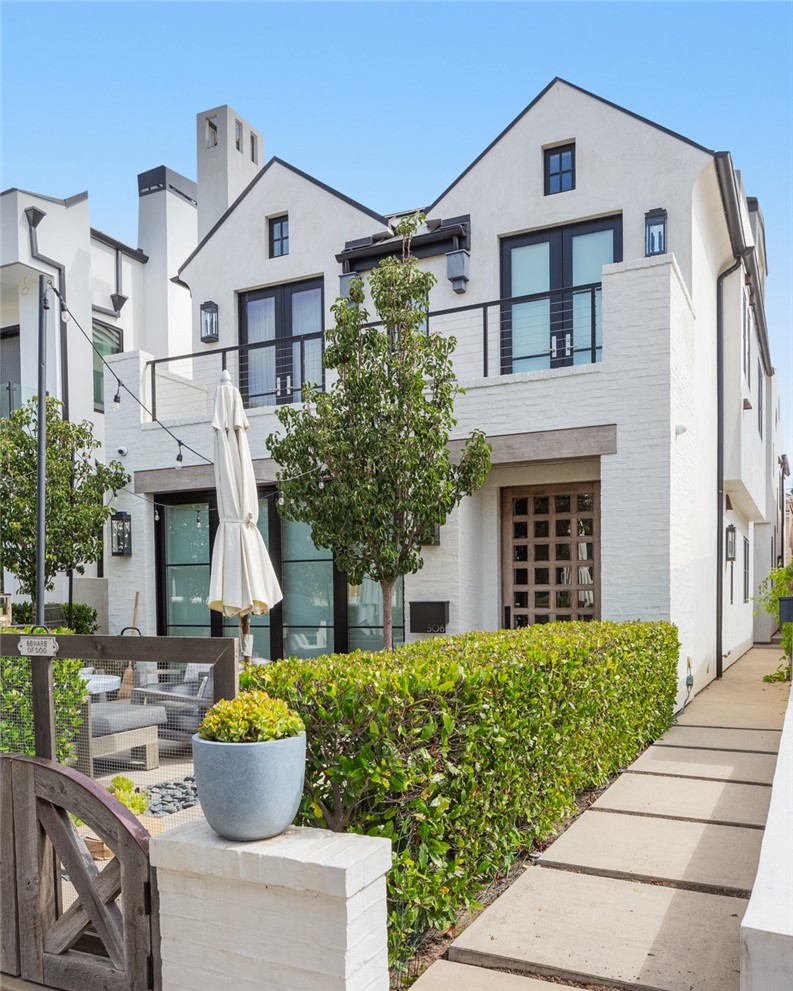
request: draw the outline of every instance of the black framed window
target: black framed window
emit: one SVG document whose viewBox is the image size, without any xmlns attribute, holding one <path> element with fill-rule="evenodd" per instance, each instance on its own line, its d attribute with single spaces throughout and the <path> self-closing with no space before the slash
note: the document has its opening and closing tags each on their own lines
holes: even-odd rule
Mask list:
<svg viewBox="0 0 793 991">
<path fill-rule="evenodd" d="M 758 408 L 758 426 L 760 437 L 763 438 L 763 401 L 764 385 L 761 362 L 758 358 L 757 367 Z"/>
<path fill-rule="evenodd" d="M 244 400 L 248 406 L 264 406 L 301 401 L 303 385 L 308 381 L 324 389 L 324 369 L 322 363 L 324 344 L 324 291 L 322 278 L 259 290 L 240 295 L 240 345 L 261 345 L 241 351 L 240 383 Z"/>
<path fill-rule="evenodd" d="M 366 580 L 359 586 L 351 586 L 335 566 L 331 552 L 314 546 L 308 525 L 281 519 L 276 504 L 274 489 L 260 492 L 258 525 L 285 598 L 265 616 L 250 616 L 251 629 L 254 639 L 254 656 L 275 659 L 288 656 L 308 657 L 357 649 L 382 649 L 382 594 L 379 584 Z M 213 490 L 156 496 L 156 530 L 158 610 L 158 632 L 162 635 L 218 637 L 238 635 L 238 621 L 208 609 L 211 552 L 217 529 L 217 496 Z M 393 623 L 395 643 L 404 641 L 403 580 L 398 580 L 394 595 Z"/>
<path fill-rule="evenodd" d="M 278 257 L 289 254 L 289 225 L 288 214 L 283 216 L 270 219 L 269 224 L 269 254 L 270 258 Z"/>
<path fill-rule="evenodd" d="M 7 417 L 9 413 L 20 407 L 23 400 L 21 384 L 21 365 L 20 336 L 19 325 L 5 328 L 0 331 L 0 417 Z"/>
<path fill-rule="evenodd" d="M 744 537 L 743 542 L 744 547 L 743 566 L 743 601 L 748 602 L 750 598 L 750 566 L 749 562 L 750 552 L 750 544 L 748 539 Z"/>
<path fill-rule="evenodd" d="M 599 362 L 602 351 L 601 281 L 603 265 L 622 260 L 622 217 L 617 216 L 506 238 L 501 241 L 501 374 Z"/>
<path fill-rule="evenodd" d="M 122 329 L 94 321 L 92 330 L 93 352 L 93 388 L 94 410 L 98 412 L 104 412 L 104 376 L 105 368 L 101 357 L 119 353 L 123 350 L 123 334 Z"/>
<path fill-rule="evenodd" d="M 545 150 L 544 155 L 544 190 L 546 196 L 575 189 L 575 143 L 568 144 Z"/>
</svg>

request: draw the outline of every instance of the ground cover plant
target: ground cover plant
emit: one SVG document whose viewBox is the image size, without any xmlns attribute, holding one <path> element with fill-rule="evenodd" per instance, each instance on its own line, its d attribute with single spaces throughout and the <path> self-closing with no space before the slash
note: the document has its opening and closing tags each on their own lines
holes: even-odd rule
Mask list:
<svg viewBox="0 0 793 991">
<path fill-rule="evenodd" d="M 394 862 L 388 880 L 391 964 L 404 962 L 426 929 L 445 930 L 462 910 L 476 908 L 476 891 L 510 864 L 517 852 L 548 836 L 575 807 L 575 795 L 600 785 L 667 729 L 672 720 L 679 646 L 676 629 L 668 623 L 601 623 L 552 624 L 513 631 L 468 634 L 405 645 L 397 650 L 288 660 L 243 672 L 243 688 L 263 688 L 301 712 L 306 724 L 308 753 L 301 823 L 388 837 L 393 842 Z"/>
</svg>

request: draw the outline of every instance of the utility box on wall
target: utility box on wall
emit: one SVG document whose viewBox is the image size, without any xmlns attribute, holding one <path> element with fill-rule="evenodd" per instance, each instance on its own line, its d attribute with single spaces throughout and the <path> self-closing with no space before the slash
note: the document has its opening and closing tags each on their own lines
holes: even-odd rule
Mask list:
<svg viewBox="0 0 793 991">
<path fill-rule="evenodd" d="M 415 602 L 411 601 L 409 605 L 410 609 L 410 633 L 445 634 L 449 619 L 449 601 Z"/>
</svg>

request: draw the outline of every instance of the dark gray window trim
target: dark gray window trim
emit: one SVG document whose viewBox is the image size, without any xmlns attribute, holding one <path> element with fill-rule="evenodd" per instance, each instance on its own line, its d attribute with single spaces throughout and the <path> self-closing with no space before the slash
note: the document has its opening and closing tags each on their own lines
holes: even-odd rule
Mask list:
<svg viewBox="0 0 793 991">
<path fill-rule="evenodd" d="M 290 237 L 288 225 L 289 223 L 289 213 L 285 213 L 268 218 L 268 242 L 269 258 L 274 258 L 283 257 L 289 254 L 289 243 Z M 287 223 L 287 230 L 285 236 L 282 227 L 280 236 L 276 239 L 275 235 L 276 225 Z M 280 245 L 281 249 L 276 255 L 275 250 L 276 240 Z M 283 250 L 283 242 L 286 241 L 286 251 Z"/>
<path fill-rule="evenodd" d="M 470 214 L 446 219 L 434 230 L 418 234 L 411 239 L 411 253 L 418 258 L 435 256 L 462 249 L 470 250 Z M 397 237 L 382 241 L 376 241 L 373 236 L 349 242 L 345 245 L 344 250 L 335 256 L 338 261 L 351 270 L 359 272 L 374 268 L 382 258 L 400 254 L 402 249 L 402 239 Z"/>
<path fill-rule="evenodd" d="M 555 195 L 576 190 L 576 143 L 573 141 L 547 148 L 543 150 L 543 179 L 544 195 Z M 554 155 L 561 155 L 566 152 L 571 153 L 572 168 L 568 170 L 560 169 L 558 173 L 551 173 L 551 160 Z M 570 189 L 560 189 L 553 192 L 550 188 L 552 175 L 559 174 L 561 186 L 561 177 L 569 171 L 572 176 L 572 184 Z"/>
</svg>

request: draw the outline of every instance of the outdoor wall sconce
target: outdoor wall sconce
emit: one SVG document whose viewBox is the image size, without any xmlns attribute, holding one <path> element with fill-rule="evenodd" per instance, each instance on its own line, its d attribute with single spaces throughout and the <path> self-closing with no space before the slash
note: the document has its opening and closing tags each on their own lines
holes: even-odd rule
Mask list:
<svg viewBox="0 0 793 991">
<path fill-rule="evenodd" d="M 666 234 L 667 214 L 666 210 L 658 208 L 648 211 L 645 215 L 645 229 L 646 257 L 666 253 L 667 238 Z"/>
<path fill-rule="evenodd" d="M 728 562 L 734 562 L 736 559 L 736 528 L 733 524 L 729 524 L 726 529 L 725 558 Z"/>
<path fill-rule="evenodd" d="M 132 538 L 131 519 L 130 514 L 120 511 L 113 514 L 110 519 L 111 527 L 111 552 L 112 556 L 132 556 Z"/>
<path fill-rule="evenodd" d="M 446 253 L 447 267 L 447 277 L 451 283 L 455 293 L 461 294 L 466 292 L 467 284 L 469 280 L 470 270 L 470 255 L 468 251 L 464 249 L 461 249 Z"/>
<path fill-rule="evenodd" d="M 200 338 L 203 343 L 213 343 L 219 341 L 219 329 L 218 306 L 214 301 L 206 301 L 200 305 Z"/>
</svg>

